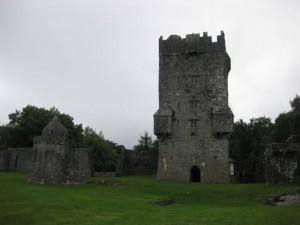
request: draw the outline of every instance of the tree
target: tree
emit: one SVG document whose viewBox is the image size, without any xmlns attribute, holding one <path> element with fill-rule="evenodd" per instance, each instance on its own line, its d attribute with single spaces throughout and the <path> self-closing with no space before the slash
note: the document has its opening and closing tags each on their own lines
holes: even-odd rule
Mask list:
<svg viewBox="0 0 300 225">
<path fill-rule="evenodd" d="M 241 120 L 234 124 L 234 133 L 230 136 L 229 140 L 230 154 L 233 158 L 240 160 L 245 160 L 250 159 L 255 160 L 264 158 L 264 153 L 266 144 L 270 142 L 270 134 L 273 128 L 273 124 L 270 118 L 262 117 L 257 118 L 252 118 L 248 124 Z"/>
<path fill-rule="evenodd" d="M 251 152 L 248 158 L 251 159 L 256 160 L 260 160 L 264 159 L 264 155 L 265 149 L 267 144 L 271 142 L 270 135 L 273 128 L 273 124 L 270 118 L 266 118 L 264 115 L 264 117 L 260 117 L 255 119 L 251 119 L 249 124 L 250 130 L 251 146 L 250 144 Z"/>
<path fill-rule="evenodd" d="M 291 127 L 292 117 L 291 113 L 280 113 L 278 117 L 275 120 L 274 128 L 271 135 L 272 142 L 282 143 L 283 142 L 291 135 Z"/>
<path fill-rule="evenodd" d="M 141 153 L 147 153 L 145 152 L 152 153 L 158 153 L 158 142 L 157 140 L 153 141 L 151 135 L 150 136 L 146 130 L 144 133 L 144 135 L 140 135 L 140 139 L 138 140 L 139 144 L 134 146 L 134 151 Z"/>
<path fill-rule="evenodd" d="M 291 128 L 291 134 L 298 135 L 300 135 L 300 98 L 297 94 L 294 99 L 291 102 L 290 100 L 291 109 L 292 107 L 291 114 L 291 121 L 292 119 Z"/>
<path fill-rule="evenodd" d="M 102 132 L 96 133 L 96 131 L 89 127 L 86 127 L 83 133 L 84 134 L 83 139 L 83 146 L 91 150 L 94 163 L 94 167 L 95 171 L 114 171 L 115 169 L 115 163 L 117 155 L 116 149 L 112 146 L 110 141 L 104 139 Z"/>
<path fill-rule="evenodd" d="M 69 138 L 80 144 L 82 143 L 83 133 L 82 124 L 74 125 L 73 118 L 69 115 L 60 113 L 59 110 L 54 107 L 48 110 L 44 108 L 39 108 L 34 106 L 28 105 L 20 111 L 16 110 L 15 113 L 9 114 L 9 123 L 5 126 L 7 136 L 6 143 L 1 143 L 7 147 L 31 147 L 33 144 L 33 138 L 41 135 L 43 129 L 55 116 L 59 117 L 62 123 L 67 129 L 69 133 Z"/>
<path fill-rule="evenodd" d="M 8 145 L 7 146 L 8 140 L 7 142 L 10 131 L 10 128 L 6 125 L 2 125 L 1 127 L 0 125 L 0 151 L 3 150 L 7 149 Z"/>
<path fill-rule="evenodd" d="M 297 94 L 292 101 L 290 101 L 291 110 L 290 111 L 286 113 L 282 113 L 276 118 L 273 132 L 272 133 L 272 141 L 275 142 L 284 142 L 289 136 L 294 135 L 300 135 L 300 98 Z"/>
<path fill-rule="evenodd" d="M 250 133 L 250 128 L 248 124 L 246 123 L 241 119 L 240 120 L 234 123 L 234 131 L 229 138 L 229 142 L 230 156 L 236 159 L 236 160 L 240 160 L 247 159 L 249 156 L 251 152 L 251 148 L 250 146 L 251 142 Z"/>
</svg>

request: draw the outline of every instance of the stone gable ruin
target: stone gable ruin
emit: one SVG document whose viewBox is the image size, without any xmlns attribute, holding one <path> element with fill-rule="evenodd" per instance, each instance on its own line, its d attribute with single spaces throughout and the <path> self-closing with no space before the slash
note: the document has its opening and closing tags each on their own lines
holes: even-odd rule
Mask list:
<svg viewBox="0 0 300 225">
<path fill-rule="evenodd" d="M 228 135 L 233 131 L 233 114 L 228 104 L 228 75 L 231 66 L 229 57 L 226 51 L 224 33 L 222 32 L 217 38 L 217 42 L 212 42 L 212 38 L 205 33 L 201 36 L 197 34 L 186 35 L 185 39 L 175 35 L 171 35 L 167 40 L 159 39 L 159 109 L 154 115 L 154 132 L 159 140 L 159 150 L 158 169 L 157 176 L 158 180 L 170 180 L 188 182 L 217 183 L 229 183 L 229 162 Z"/>
<path fill-rule="evenodd" d="M 34 146 L 31 148 L 10 148 L 6 150 L 0 151 L 0 171 L 14 171 L 29 172 L 30 174 L 27 181 L 39 183 L 53 183 L 57 184 L 72 183 L 80 183 L 88 177 L 93 175 L 93 164 L 90 150 L 82 148 L 75 148 L 75 142 L 68 140 L 68 131 L 61 123 L 58 117 L 55 117 L 43 130 L 41 136 L 34 138 Z"/>
<path fill-rule="evenodd" d="M 62 184 L 69 183 L 80 183 L 85 180 L 85 178 L 92 175 L 92 164 L 89 150 L 85 149 L 76 149 L 73 141 L 68 141 L 68 131 L 61 123 L 58 117 L 55 117 L 43 130 L 41 136 L 35 137 L 33 151 L 33 165 L 28 180 L 29 182 Z"/>
</svg>

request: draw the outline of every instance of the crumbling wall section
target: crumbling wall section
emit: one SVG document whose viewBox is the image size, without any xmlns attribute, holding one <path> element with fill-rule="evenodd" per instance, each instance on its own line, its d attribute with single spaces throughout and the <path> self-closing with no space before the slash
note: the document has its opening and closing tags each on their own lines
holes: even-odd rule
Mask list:
<svg viewBox="0 0 300 225">
<path fill-rule="evenodd" d="M 116 176 L 131 175 L 155 175 L 157 172 L 158 157 L 157 154 L 145 153 L 140 153 L 130 150 L 124 150 L 126 149 L 122 150 L 118 157 L 117 161 L 116 170 Z"/>
<path fill-rule="evenodd" d="M 0 170 L 5 171 L 13 171 L 24 172 L 28 172 L 31 170 L 32 164 L 33 149 L 31 148 L 10 148 L 8 149 L 0 152 Z"/>
<path fill-rule="evenodd" d="M 82 172 L 84 174 L 91 176 L 93 175 L 94 169 L 92 157 L 92 153 L 89 149 L 81 148 L 76 148 L 75 151 L 75 162 L 77 162 L 78 166 L 78 170 Z"/>
<path fill-rule="evenodd" d="M 266 183 L 289 183 L 300 182 L 300 140 L 299 136 L 292 136 L 284 143 L 274 143 L 266 146 Z"/>
<path fill-rule="evenodd" d="M 33 156 L 33 165 L 28 181 L 38 183 L 51 183 L 55 184 L 78 183 L 82 183 L 87 177 L 92 175 L 92 164 L 90 150 L 82 149 L 76 149 L 74 142 L 68 140 L 68 131 L 61 123 L 59 119 L 56 116 L 43 130 L 42 135 L 34 139 Z"/>
</svg>

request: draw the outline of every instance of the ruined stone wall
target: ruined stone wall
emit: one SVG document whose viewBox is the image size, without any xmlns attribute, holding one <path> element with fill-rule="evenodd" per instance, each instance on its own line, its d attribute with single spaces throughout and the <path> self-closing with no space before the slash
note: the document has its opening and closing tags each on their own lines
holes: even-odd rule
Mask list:
<svg viewBox="0 0 300 225">
<path fill-rule="evenodd" d="M 202 38 L 199 34 L 191 34 L 182 39 L 179 35 L 171 35 L 167 40 L 159 39 L 159 109 L 154 116 L 154 131 L 159 140 L 159 158 L 157 178 L 160 180 L 171 180 L 187 182 L 191 181 L 191 169 L 196 166 L 200 171 L 200 181 L 204 183 L 225 183 L 229 182 L 228 141 L 227 137 L 233 128 L 233 115 L 228 105 L 228 73 L 230 69 L 230 59 L 226 51 L 224 34 L 223 31 L 216 42 L 212 42 L 211 38 L 205 32 Z"/>
<path fill-rule="evenodd" d="M 24 172 L 28 172 L 31 170 L 32 164 L 33 149 L 31 148 L 9 148 L 8 150 L 0 151 L 0 170 L 5 171 L 13 171 Z"/>
<path fill-rule="evenodd" d="M 131 150 L 122 150 L 119 156 L 118 156 L 116 168 L 116 176 L 131 175 L 154 175 L 158 172 L 157 171 L 158 156 L 154 154 L 142 153 L 135 152 Z"/>
<path fill-rule="evenodd" d="M 75 151 L 75 156 L 74 154 L 75 160 L 78 164 L 78 170 L 83 171 L 81 172 L 90 176 L 92 176 L 94 171 L 94 169 L 92 157 L 92 153 L 89 149 L 81 148 L 76 148 Z"/>
<path fill-rule="evenodd" d="M 91 154 L 89 150 L 85 149 L 78 149 L 74 148 L 74 143 L 67 141 L 52 141 L 48 140 L 46 141 L 40 141 L 34 144 L 33 153 L 33 164 L 31 172 L 28 181 L 38 183 L 53 183 L 57 184 L 72 183 L 79 183 L 83 182 L 86 178 L 93 175 L 93 166 L 91 158 Z"/>
<path fill-rule="evenodd" d="M 33 169 L 30 174 L 29 182 L 48 183 L 59 183 L 58 181 L 64 182 L 65 177 L 65 172 L 67 169 L 67 164 L 64 159 L 65 155 L 65 143 L 57 143 L 37 142 L 34 146 Z"/>
<path fill-rule="evenodd" d="M 28 180 L 29 182 L 42 183 L 64 184 L 69 183 L 82 183 L 87 177 L 92 175 L 92 162 L 90 158 L 91 155 L 87 149 L 75 149 L 75 143 L 68 140 L 68 131 L 60 122 L 59 118 L 55 117 L 43 130 L 41 136 L 34 138 L 33 157 L 33 165 Z"/>
<path fill-rule="evenodd" d="M 30 175 L 28 179 L 30 182 L 45 183 L 80 183 L 85 180 L 86 177 L 93 175 L 93 165 L 91 151 L 83 148 L 75 148 L 75 143 L 68 140 L 68 131 L 61 123 L 59 119 L 56 117 L 43 129 L 42 136 L 34 137 L 34 144 L 33 148 L 11 148 L 0 152 L 0 170 L 5 171 L 19 171 L 30 172 Z"/>
<path fill-rule="evenodd" d="M 26 172 L 30 172 L 34 164 L 34 153 L 35 152 L 34 148 L 8 148 L 10 149 L 0 151 L 0 171 L 11 171 Z M 74 152 L 74 158 L 73 163 L 76 168 L 86 174 L 92 175 L 93 171 L 93 164 L 90 150 L 82 148 L 76 148 Z M 43 143 L 38 147 L 48 151 L 47 158 L 55 151 L 59 149 L 61 151 L 64 145 L 57 144 L 53 146 L 49 145 L 45 145 L 45 143 Z M 48 163 L 52 162 L 50 159 Z M 51 167 L 53 165 L 47 165 Z M 55 154 L 58 155 L 57 151 Z M 38 145 L 34 146 L 37 147 Z M 45 154 L 46 157 L 46 153 Z"/>
<path fill-rule="evenodd" d="M 267 145 L 266 150 L 266 183 L 289 183 L 300 182 L 300 140 L 299 136 L 294 136 L 290 138 L 284 143 L 276 143 Z"/>
</svg>

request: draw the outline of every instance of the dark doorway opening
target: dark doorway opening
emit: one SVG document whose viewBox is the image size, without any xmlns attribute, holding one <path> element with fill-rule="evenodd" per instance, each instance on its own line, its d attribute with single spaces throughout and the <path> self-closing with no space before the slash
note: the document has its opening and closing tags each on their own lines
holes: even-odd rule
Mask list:
<svg viewBox="0 0 300 225">
<path fill-rule="evenodd" d="M 193 166 L 191 169 L 190 178 L 190 182 L 199 182 L 201 181 L 200 176 L 200 170 L 197 166 Z"/>
</svg>

